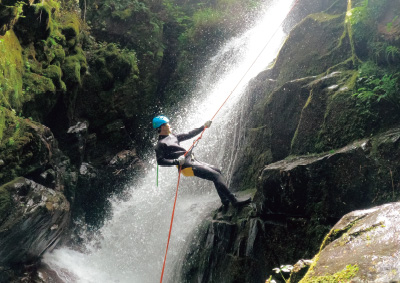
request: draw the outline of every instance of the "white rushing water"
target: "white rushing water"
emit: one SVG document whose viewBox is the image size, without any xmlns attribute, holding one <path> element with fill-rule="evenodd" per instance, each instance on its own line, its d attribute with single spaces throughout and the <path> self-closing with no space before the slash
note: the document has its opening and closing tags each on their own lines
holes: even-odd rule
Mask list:
<svg viewBox="0 0 400 283">
<path fill-rule="evenodd" d="M 167 240 L 178 175 L 176 168 L 160 167 L 159 186 L 156 188 L 156 173 L 154 169 L 143 176 L 140 183 L 129 187 L 130 201 L 113 200 L 113 217 L 100 229 L 97 241 L 88 242 L 83 252 L 72 250 L 66 247 L 61 247 L 44 256 L 44 261 L 66 282 L 98 283 L 105 282 L 138 283 L 157 282 L 160 278 Z M 228 101 L 215 118 L 211 128 L 207 129 L 195 152 L 197 159 L 219 166 L 224 173 L 225 169 L 223 165 L 233 160 L 223 160 L 225 144 L 230 142 L 225 139 L 225 129 L 229 127 L 233 110 L 249 80 L 267 67 L 275 58 L 286 36 L 280 26 L 295 0 L 275 0 L 270 3 L 254 26 L 242 35 L 227 42 L 211 60 L 200 76 L 198 87 L 191 102 L 178 114 L 171 118 L 170 124 L 176 132 L 187 131 L 201 125 L 212 117 L 266 45 L 268 43 L 267 47 Z M 191 178 L 183 178 L 181 181 L 174 222 L 163 282 L 177 282 L 172 276 L 174 267 L 179 261 L 179 255 L 190 232 L 196 229 L 202 218 L 221 204 L 212 182 Z M 155 165 L 154 153 L 151 153 L 145 162 Z M 189 147 L 193 141 L 187 141 L 182 145 Z"/>
</svg>

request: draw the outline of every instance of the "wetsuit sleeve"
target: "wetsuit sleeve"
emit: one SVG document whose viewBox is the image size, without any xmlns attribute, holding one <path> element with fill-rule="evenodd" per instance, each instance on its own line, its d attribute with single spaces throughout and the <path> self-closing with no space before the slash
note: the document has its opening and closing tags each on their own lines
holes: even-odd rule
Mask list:
<svg viewBox="0 0 400 283">
<path fill-rule="evenodd" d="M 189 139 L 193 137 L 194 137 L 199 134 L 204 130 L 204 126 L 202 126 L 200 127 L 195 129 L 187 133 L 177 134 L 176 136 L 179 142 L 182 141 Z"/>
<path fill-rule="evenodd" d="M 156 153 L 156 157 L 158 165 L 163 165 L 168 166 L 177 165 L 180 163 L 175 159 L 168 159 L 164 157 L 164 150 L 162 149 L 162 145 L 158 145 L 155 149 Z"/>
</svg>

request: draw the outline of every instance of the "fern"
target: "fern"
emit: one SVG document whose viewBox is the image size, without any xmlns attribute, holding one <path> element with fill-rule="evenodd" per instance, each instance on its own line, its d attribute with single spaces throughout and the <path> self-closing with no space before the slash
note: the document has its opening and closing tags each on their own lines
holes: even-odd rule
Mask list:
<svg viewBox="0 0 400 283">
<path fill-rule="evenodd" d="M 387 22 L 386 28 L 387 32 L 391 32 L 393 27 L 394 22 L 398 19 L 399 16 L 397 14 L 392 21 L 388 23 Z"/>
<path fill-rule="evenodd" d="M 381 100 L 385 100 L 389 102 L 397 108 L 400 108 L 400 87 L 397 79 L 391 75 L 385 75 L 381 78 L 377 78 L 372 76 L 363 81 L 362 86 L 358 88 L 356 93 L 352 94 L 361 101 L 369 105 L 380 102 Z"/>
<path fill-rule="evenodd" d="M 390 57 L 393 61 L 394 60 L 396 56 L 400 54 L 400 52 L 399 48 L 398 48 L 394 46 L 390 45 L 386 47 L 386 59 L 389 64 L 389 59 Z"/>
</svg>

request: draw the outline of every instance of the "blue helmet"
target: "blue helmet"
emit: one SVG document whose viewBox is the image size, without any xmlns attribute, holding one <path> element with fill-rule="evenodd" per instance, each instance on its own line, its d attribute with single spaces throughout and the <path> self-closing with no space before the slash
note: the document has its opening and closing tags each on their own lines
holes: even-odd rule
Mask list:
<svg viewBox="0 0 400 283">
<path fill-rule="evenodd" d="M 164 116 L 160 115 L 162 116 L 157 116 L 154 118 L 153 119 L 153 128 L 158 128 L 164 124 L 168 123 L 169 121 L 169 119 L 165 116 Z"/>
</svg>

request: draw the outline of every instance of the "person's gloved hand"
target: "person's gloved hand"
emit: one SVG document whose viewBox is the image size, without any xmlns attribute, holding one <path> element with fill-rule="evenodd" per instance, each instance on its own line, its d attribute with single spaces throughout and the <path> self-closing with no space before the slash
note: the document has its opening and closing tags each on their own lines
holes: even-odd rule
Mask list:
<svg viewBox="0 0 400 283">
<path fill-rule="evenodd" d="M 179 164 L 179 165 L 183 165 L 185 162 L 185 156 L 183 155 L 181 156 L 177 159 L 177 160 Z"/>
<path fill-rule="evenodd" d="M 212 122 L 213 121 L 209 120 L 205 122 L 204 126 L 205 128 L 209 128 L 211 126 Z"/>
</svg>

